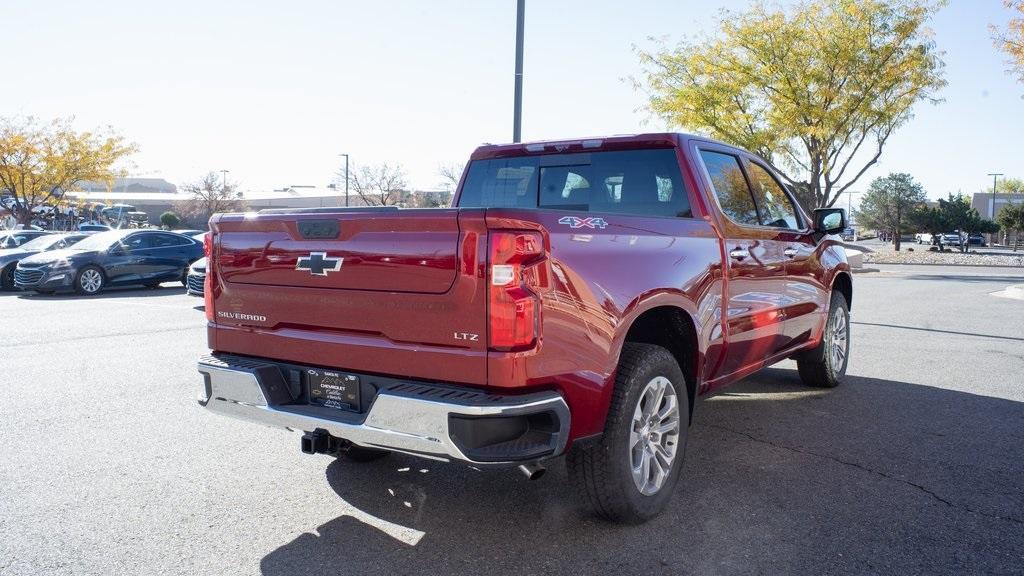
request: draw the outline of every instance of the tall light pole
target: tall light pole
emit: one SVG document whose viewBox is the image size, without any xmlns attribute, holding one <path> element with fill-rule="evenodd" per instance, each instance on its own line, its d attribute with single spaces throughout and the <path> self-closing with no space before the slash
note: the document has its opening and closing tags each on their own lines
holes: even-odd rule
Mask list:
<svg viewBox="0 0 1024 576">
<path fill-rule="evenodd" d="M 997 187 L 997 181 L 998 177 L 1004 175 L 1001 173 L 989 173 L 988 175 L 993 177 L 993 182 L 992 195 L 989 202 L 989 220 L 994 220 L 994 208 L 996 199 Z M 992 236 L 990 233 L 988 240 L 991 245 L 993 243 Z M 1005 234 L 1004 239 L 1005 241 Z"/>
<path fill-rule="evenodd" d="M 226 185 L 227 181 L 226 178 L 226 174 L 229 173 L 229 170 L 223 169 L 219 171 L 222 173 L 222 194 L 226 194 Z"/>
<path fill-rule="evenodd" d="M 997 181 L 998 177 L 1003 175 L 1003 173 L 989 173 L 988 175 L 993 177 L 993 181 L 992 196 L 989 203 L 989 219 L 994 219 L 994 211 L 995 197 L 997 190 Z"/>
<path fill-rule="evenodd" d="M 346 152 L 338 155 L 345 157 L 345 206 L 348 207 L 349 205 L 349 156 Z"/>
<path fill-rule="evenodd" d="M 514 115 L 513 122 L 513 143 L 521 142 L 522 91 L 523 79 L 523 60 L 524 28 L 525 0 L 517 0 L 516 50 L 515 59 Z"/>
<path fill-rule="evenodd" d="M 861 193 L 864 191 L 857 191 L 847 190 L 848 198 L 848 203 L 847 216 L 848 220 L 851 224 L 850 228 L 853 228 L 854 232 L 854 242 L 857 238 L 857 228 L 852 225 L 852 195 Z"/>
</svg>

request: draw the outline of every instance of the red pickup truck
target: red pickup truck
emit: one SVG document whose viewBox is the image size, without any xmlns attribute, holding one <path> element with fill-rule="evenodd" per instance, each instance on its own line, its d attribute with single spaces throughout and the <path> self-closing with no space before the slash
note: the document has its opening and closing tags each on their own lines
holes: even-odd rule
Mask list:
<svg viewBox="0 0 1024 576">
<path fill-rule="evenodd" d="M 565 455 L 569 476 L 586 504 L 600 515 L 615 521 L 640 523 L 663 510 L 678 480 L 696 398 L 785 358 L 796 358 L 802 380 L 812 386 L 836 386 L 846 372 L 852 280 L 839 233 L 847 226 L 842 209 L 820 209 L 807 216 L 767 163 L 742 149 L 684 134 L 646 134 L 581 140 L 481 146 L 473 153 L 450 209 L 353 208 L 278 210 L 213 216 L 206 246 L 210 263 L 204 292 L 210 354 L 198 362 L 203 381 L 199 403 L 214 412 L 302 432 L 301 450 L 365 461 L 395 451 L 438 460 L 519 467 L 532 478 L 544 472 L 544 461 Z"/>
</svg>

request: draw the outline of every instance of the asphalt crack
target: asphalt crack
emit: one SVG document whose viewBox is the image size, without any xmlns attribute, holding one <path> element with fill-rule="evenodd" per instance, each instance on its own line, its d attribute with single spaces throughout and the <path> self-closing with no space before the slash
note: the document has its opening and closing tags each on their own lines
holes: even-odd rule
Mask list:
<svg viewBox="0 0 1024 576">
<path fill-rule="evenodd" d="M 1012 516 L 1001 516 L 980 511 L 965 505 L 950 501 L 942 497 L 933 491 L 922 485 L 863 465 L 856 462 L 848 461 L 829 455 L 780 444 L 763 439 L 746 432 L 715 424 L 704 424 L 704 426 L 721 430 L 744 437 L 752 441 L 792 452 L 829 460 L 847 466 L 852 467 L 912 487 L 949 507 L 961 510 L 991 519 L 1008 521 L 1024 526 L 1024 519 L 1017 518 Z"/>
</svg>

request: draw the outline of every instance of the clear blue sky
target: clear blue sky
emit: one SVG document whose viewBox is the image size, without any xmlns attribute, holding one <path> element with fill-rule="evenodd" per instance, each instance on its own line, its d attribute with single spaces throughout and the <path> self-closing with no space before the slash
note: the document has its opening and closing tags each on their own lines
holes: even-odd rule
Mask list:
<svg viewBox="0 0 1024 576">
<path fill-rule="evenodd" d="M 55 2 L 2 0 L 5 50 L 0 115 L 74 116 L 80 129 L 109 124 L 140 146 L 134 172 L 180 183 L 224 167 L 244 188 L 265 189 L 293 184 L 326 185 L 343 161 L 336 154 L 348 151 L 354 163 L 399 162 L 406 167 L 414 188 L 435 188 L 441 180 L 436 171 L 441 164 L 461 162 L 478 143 L 510 141 L 511 125 L 515 0 L 458 1 L 365 1 L 243 2 L 179 0 L 159 4 L 133 1 Z M 524 140 L 662 130 L 666 126 L 638 110 L 645 100 L 623 79 L 639 71 L 631 45 L 650 46 L 646 37 L 694 35 L 710 29 L 719 7 L 742 8 L 748 2 L 527 0 Z M 915 119 L 892 138 L 880 166 L 867 176 L 906 170 L 922 181 L 933 198 L 958 189 L 971 193 L 991 184 L 988 171 L 1024 177 L 1024 87 L 1004 73 L 1003 57 L 993 49 L 986 26 L 1009 18 L 998 0 L 953 0 L 934 22 L 936 41 L 946 53 L 948 87 L 943 105 L 918 105 Z"/>
</svg>

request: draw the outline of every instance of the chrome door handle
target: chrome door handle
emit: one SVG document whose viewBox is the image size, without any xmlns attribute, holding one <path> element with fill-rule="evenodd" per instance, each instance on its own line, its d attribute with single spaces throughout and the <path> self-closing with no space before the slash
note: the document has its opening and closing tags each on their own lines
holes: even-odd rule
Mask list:
<svg viewBox="0 0 1024 576">
<path fill-rule="evenodd" d="M 749 251 L 744 248 L 736 248 L 729 252 L 729 256 L 737 261 L 741 261 L 750 256 Z"/>
<path fill-rule="evenodd" d="M 783 253 L 786 257 L 790 258 L 794 258 L 798 253 L 798 250 L 795 248 L 786 248 Z"/>
</svg>

